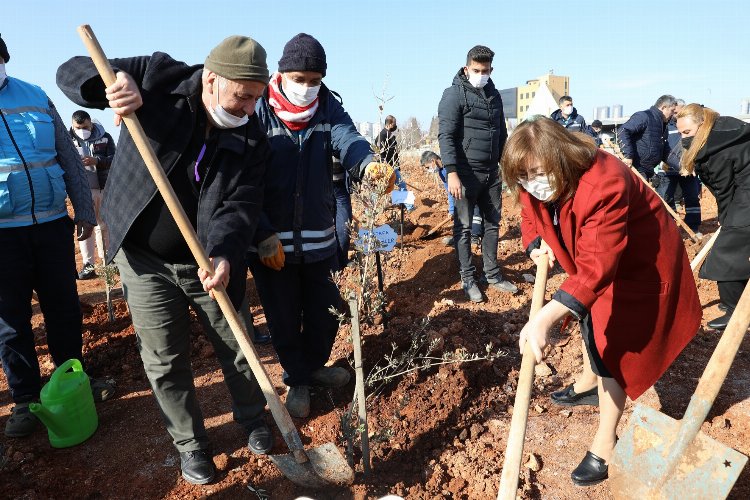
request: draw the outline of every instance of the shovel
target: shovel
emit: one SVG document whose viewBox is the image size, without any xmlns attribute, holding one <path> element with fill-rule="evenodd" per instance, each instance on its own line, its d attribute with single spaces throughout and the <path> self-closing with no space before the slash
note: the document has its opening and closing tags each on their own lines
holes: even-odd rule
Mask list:
<svg viewBox="0 0 750 500">
<path fill-rule="evenodd" d="M 425 227 L 421 226 L 415 229 L 413 235 L 419 239 L 427 239 L 429 238 L 444 226 L 453 220 L 453 215 L 448 215 L 448 216 L 431 229 L 425 233 Z"/>
<path fill-rule="evenodd" d="M 709 240 L 701 249 L 691 262 L 690 266 L 693 272 L 699 267 L 709 252 L 716 240 L 720 232 L 721 228 L 720 226 Z"/>
<path fill-rule="evenodd" d="M 517 491 L 525 437 L 536 360 L 528 340 L 524 349 L 517 387 L 503 467 L 500 486 L 497 496 L 497 500 L 515 500 Z M 533 318 L 544 304 L 549 263 L 547 258 L 541 258 L 537 267 L 529 318 Z M 546 243 L 542 242 L 542 249 L 546 249 Z"/>
<path fill-rule="evenodd" d="M 294 483 L 313 488 L 321 488 L 331 485 L 348 485 L 353 483 L 354 473 L 334 443 L 327 443 L 309 450 L 305 451 L 299 435 L 288 412 L 282 403 L 241 322 L 224 288 L 220 286 L 214 289 L 214 295 L 232 330 L 263 392 L 274 419 L 291 453 L 287 455 L 269 456 L 284 475 Z M 178 200 L 135 114 L 122 117 L 156 185 L 198 264 L 203 270 L 213 270 L 213 266 Z M 108 86 L 114 82 L 116 77 L 103 51 L 90 26 L 84 25 L 78 27 L 78 32 L 104 82 Z"/>
<path fill-rule="evenodd" d="M 677 421 L 649 407 L 637 405 L 616 447 L 610 468 L 610 487 L 615 498 L 631 499 L 726 498 L 747 461 L 747 457 L 699 431 L 725 379 L 750 323 L 750 285 L 746 286 L 728 325 L 706 367 L 681 421 Z"/>
</svg>

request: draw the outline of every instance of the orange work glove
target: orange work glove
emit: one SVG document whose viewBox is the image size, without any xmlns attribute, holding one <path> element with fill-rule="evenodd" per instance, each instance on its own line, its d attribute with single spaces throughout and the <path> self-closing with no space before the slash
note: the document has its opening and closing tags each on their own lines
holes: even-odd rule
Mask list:
<svg viewBox="0 0 750 500">
<path fill-rule="evenodd" d="M 382 191 L 382 194 L 387 194 L 394 190 L 396 179 L 396 174 L 394 168 L 390 165 L 386 163 L 376 162 L 371 162 L 366 166 L 365 173 L 365 178 L 374 185 L 378 191 Z"/>
<path fill-rule="evenodd" d="M 280 271 L 284 267 L 285 257 L 283 247 L 277 235 L 273 234 L 272 236 L 262 241 L 258 246 L 258 254 L 261 261 L 264 265 L 276 271 Z"/>
</svg>

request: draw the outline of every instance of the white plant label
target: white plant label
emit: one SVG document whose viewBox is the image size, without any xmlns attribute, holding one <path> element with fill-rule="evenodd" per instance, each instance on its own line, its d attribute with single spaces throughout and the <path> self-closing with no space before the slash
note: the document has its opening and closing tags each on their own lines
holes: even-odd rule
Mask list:
<svg viewBox="0 0 750 500">
<path fill-rule="evenodd" d="M 355 245 L 366 254 L 377 251 L 382 252 L 387 252 L 392 250 L 395 246 L 397 241 L 398 235 L 387 223 L 383 225 L 373 229 L 372 234 L 376 241 L 373 241 L 373 238 L 368 237 L 368 231 L 364 229 L 360 229 L 358 233 L 358 238 Z"/>
</svg>

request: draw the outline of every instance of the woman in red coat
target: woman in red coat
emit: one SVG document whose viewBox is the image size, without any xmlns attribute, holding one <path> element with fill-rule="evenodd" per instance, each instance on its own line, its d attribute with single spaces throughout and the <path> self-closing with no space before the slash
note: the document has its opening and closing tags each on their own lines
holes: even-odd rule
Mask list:
<svg viewBox="0 0 750 500">
<path fill-rule="evenodd" d="M 685 248 L 674 222 L 670 219 L 659 198 L 622 163 L 613 156 L 598 149 L 590 137 L 568 131 L 550 119 L 540 117 L 518 126 L 506 145 L 502 160 L 503 177 L 522 204 L 522 239 L 532 259 L 549 258 L 550 265 L 558 261 L 568 276 L 551 300 L 522 329 L 519 342 L 521 353 L 528 340 L 538 362 L 542 360 L 550 329 L 568 314 L 580 321 L 591 368 L 597 376 L 600 411 L 599 427 L 587 454 L 572 474 L 573 481 L 581 486 L 595 484 L 607 478 L 607 461 L 611 458 L 617 437 L 615 433 L 627 396 L 634 400 L 655 383 L 697 332 L 701 318 L 701 307 Z M 547 250 L 539 249 L 542 239 L 549 246 Z"/>
</svg>

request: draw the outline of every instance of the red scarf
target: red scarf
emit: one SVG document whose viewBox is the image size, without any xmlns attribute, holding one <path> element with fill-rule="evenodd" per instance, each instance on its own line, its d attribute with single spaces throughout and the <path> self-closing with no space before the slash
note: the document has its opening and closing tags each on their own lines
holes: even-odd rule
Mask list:
<svg viewBox="0 0 750 500">
<path fill-rule="evenodd" d="M 290 130 L 297 131 L 305 129 L 307 124 L 314 115 L 317 110 L 319 103 L 318 97 L 309 105 L 305 107 L 301 107 L 291 103 L 281 91 L 281 81 L 282 77 L 280 73 L 276 72 L 271 78 L 268 88 L 268 102 L 275 112 L 277 116 Z"/>
</svg>

